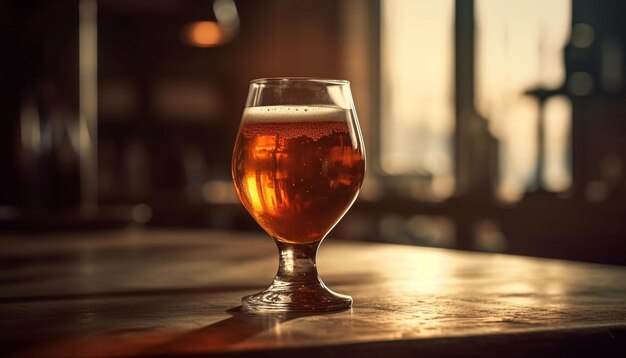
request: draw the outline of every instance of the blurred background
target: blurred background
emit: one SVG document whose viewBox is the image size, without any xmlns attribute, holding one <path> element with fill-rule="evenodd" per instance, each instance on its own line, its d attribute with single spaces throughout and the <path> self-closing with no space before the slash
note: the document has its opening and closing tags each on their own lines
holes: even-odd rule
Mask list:
<svg viewBox="0 0 626 358">
<path fill-rule="evenodd" d="M 14 231 L 87 230 L 131 226 L 260 230 L 238 202 L 230 177 L 231 152 L 250 80 L 258 77 L 305 76 L 350 79 L 368 154 L 368 175 L 359 199 L 330 236 L 338 239 L 375 241 L 538 256 L 626 265 L 626 95 L 625 88 L 626 2 L 619 0 L 330 0 L 305 1 L 269 0 L 2 0 L 0 6 L 0 229 Z"/>
</svg>

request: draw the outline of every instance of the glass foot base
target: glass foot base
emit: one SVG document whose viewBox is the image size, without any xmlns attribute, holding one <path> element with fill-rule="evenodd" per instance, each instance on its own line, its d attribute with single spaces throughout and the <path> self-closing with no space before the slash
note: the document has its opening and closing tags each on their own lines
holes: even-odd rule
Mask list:
<svg viewBox="0 0 626 358">
<path fill-rule="evenodd" d="M 264 290 L 253 295 L 247 296 L 242 299 L 242 309 L 251 313 L 310 312 L 325 312 L 349 309 L 352 304 L 352 297 L 338 294 L 327 288 L 319 278 L 315 262 L 317 250 L 321 241 L 302 244 L 287 243 L 276 240 L 280 256 L 278 272 L 271 286 Z"/>
<path fill-rule="evenodd" d="M 267 289 L 255 294 L 243 297 L 242 302 L 243 310 L 251 312 L 317 312 L 322 312 L 342 310 L 350 308 L 352 304 L 352 297 L 335 293 L 324 286 L 322 282 L 318 284 L 302 286 L 280 284 L 278 285 L 274 284 Z"/>
</svg>

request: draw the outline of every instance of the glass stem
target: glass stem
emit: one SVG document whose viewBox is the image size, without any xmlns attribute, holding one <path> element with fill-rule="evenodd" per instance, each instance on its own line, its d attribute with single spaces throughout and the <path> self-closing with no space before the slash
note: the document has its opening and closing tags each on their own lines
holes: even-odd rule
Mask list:
<svg viewBox="0 0 626 358">
<path fill-rule="evenodd" d="M 317 251 L 321 241 L 303 244 L 297 244 L 285 243 L 275 239 L 279 252 L 279 268 L 273 284 L 274 287 L 287 286 L 308 287 L 320 285 L 320 280 L 318 274 L 316 263 L 316 259 Z"/>
<path fill-rule="evenodd" d="M 308 312 L 342 310 L 351 307 L 352 297 L 338 294 L 328 289 L 319 278 L 316 263 L 317 251 L 321 241 L 303 244 L 294 244 L 286 243 L 275 240 L 279 253 L 279 267 L 275 279 L 270 287 L 258 293 L 244 297 L 242 303 L 244 311 L 261 312 Z"/>
</svg>

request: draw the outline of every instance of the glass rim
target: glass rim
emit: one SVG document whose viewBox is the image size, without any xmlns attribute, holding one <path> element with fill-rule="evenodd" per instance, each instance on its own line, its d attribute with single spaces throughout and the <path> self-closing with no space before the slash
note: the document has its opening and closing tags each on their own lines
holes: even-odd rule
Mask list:
<svg viewBox="0 0 626 358">
<path fill-rule="evenodd" d="M 259 78 L 251 80 L 249 84 L 274 84 L 284 82 L 293 82 L 316 83 L 336 85 L 349 85 L 350 83 L 348 80 L 338 79 L 323 78 L 311 77 L 268 77 L 264 78 Z"/>
</svg>

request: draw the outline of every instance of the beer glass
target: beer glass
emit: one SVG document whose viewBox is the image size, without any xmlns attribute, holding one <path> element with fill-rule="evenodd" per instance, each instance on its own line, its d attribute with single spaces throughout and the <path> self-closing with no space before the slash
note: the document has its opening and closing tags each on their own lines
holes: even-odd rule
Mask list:
<svg viewBox="0 0 626 358">
<path fill-rule="evenodd" d="M 353 298 L 330 291 L 319 278 L 316 265 L 316 254 L 322 240 L 344 215 L 356 199 L 364 177 L 365 167 L 365 151 L 348 81 L 307 78 L 265 78 L 251 81 L 245 109 L 241 120 L 232 160 L 232 176 L 239 199 L 258 224 L 273 238 L 279 250 L 279 265 L 277 275 L 269 288 L 242 299 L 243 310 L 258 312 L 307 312 L 339 310 L 351 307 Z"/>
</svg>

